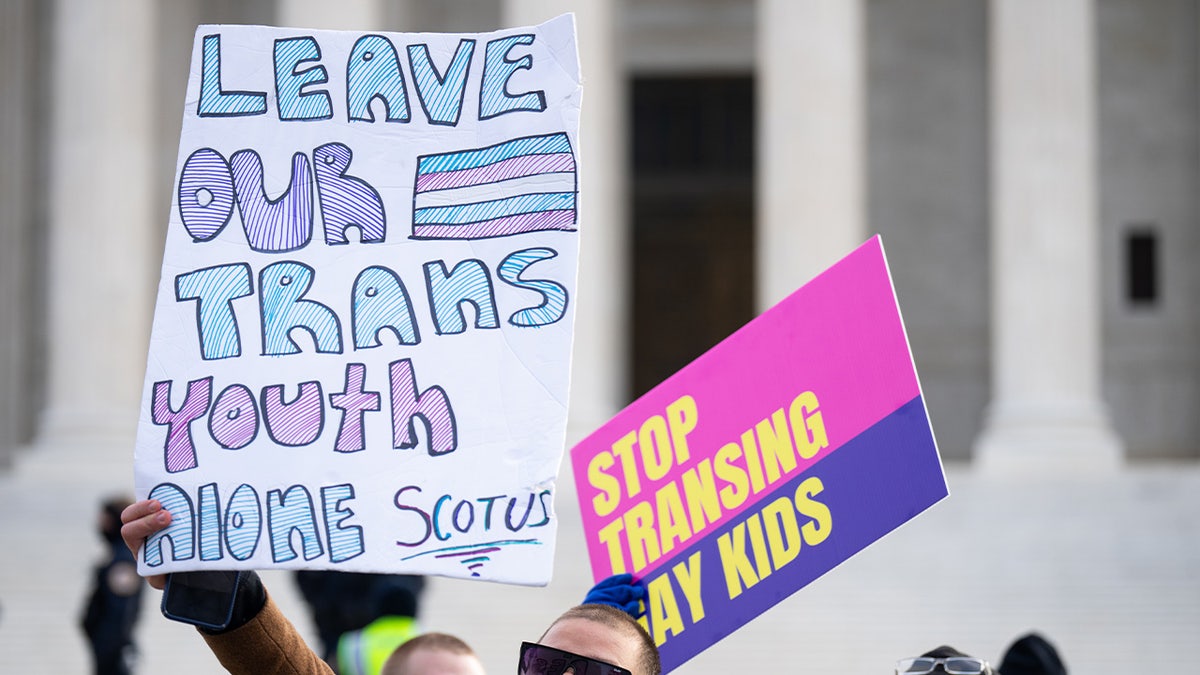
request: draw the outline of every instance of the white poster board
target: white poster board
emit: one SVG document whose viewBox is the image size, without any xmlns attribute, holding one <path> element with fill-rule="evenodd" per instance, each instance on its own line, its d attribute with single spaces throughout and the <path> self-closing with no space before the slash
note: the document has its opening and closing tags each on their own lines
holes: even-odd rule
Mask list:
<svg viewBox="0 0 1200 675">
<path fill-rule="evenodd" d="M 578 121 L 581 90 L 572 16 L 565 15 L 539 26 L 476 34 L 400 34 L 216 25 L 200 26 L 196 34 L 135 451 L 135 487 L 139 497 L 159 499 L 175 518 L 171 526 L 146 542 L 139 564 L 143 574 L 202 569 L 316 569 L 429 574 L 538 585 L 549 582 L 555 541 L 554 483 L 564 446 L 578 246 Z"/>
</svg>

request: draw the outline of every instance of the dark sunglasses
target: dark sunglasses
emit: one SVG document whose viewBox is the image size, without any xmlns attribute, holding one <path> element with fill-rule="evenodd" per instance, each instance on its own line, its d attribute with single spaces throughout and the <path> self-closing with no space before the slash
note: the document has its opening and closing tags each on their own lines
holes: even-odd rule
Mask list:
<svg viewBox="0 0 1200 675">
<path fill-rule="evenodd" d="M 517 675 L 562 675 L 568 671 L 576 675 L 631 675 L 630 671 L 625 668 L 536 643 L 522 642 Z"/>
</svg>

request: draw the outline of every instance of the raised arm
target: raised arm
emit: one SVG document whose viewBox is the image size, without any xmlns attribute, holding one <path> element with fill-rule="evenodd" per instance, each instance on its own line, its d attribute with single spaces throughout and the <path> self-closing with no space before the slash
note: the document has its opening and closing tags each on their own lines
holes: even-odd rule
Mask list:
<svg viewBox="0 0 1200 675">
<path fill-rule="evenodd" d="M 333 671 L 304 641 L 300 634 L 269 597 L 257 574 L 251 571 L 240 588 L 235 602 L 232 622 L 227 630 L 215 632 L 197 629 L 221 664 L 233 675 L 333 675 Z M 122 511 L 122 539 L 137 558 L 145 539 L 171 524 L 171 516 L 157 500 L 141 500 Z M 147 578 L 152 587 L 162 590 L 167 575 L 153 575 Z"/>
</svg>

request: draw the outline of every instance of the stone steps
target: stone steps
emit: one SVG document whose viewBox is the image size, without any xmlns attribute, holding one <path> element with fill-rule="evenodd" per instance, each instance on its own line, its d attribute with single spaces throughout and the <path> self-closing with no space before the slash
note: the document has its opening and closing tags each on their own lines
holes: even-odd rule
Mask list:
<svg viewBox="0 0 1200 675">
<path fill-rule="evenodd" d="M 772 671 L 886 673 L 894 660 L 945 643 L 996 661 L 1009 642 L 1030 629 L 1042 630 L 1058 646 L 1072 672 L 1099 675 L 1151 671 L 1180 665 L 1200 630 L 1200 465 L 1129 468 L 1116 476 L 1037 481 L 987 478 L 960 466 L 947 469 L 952 496 L 818 580 L 680 669 L 680 673 Z M 0 510 L 4 544 L 0 551 L 0 673 L 88 673 L 86 645 L 78 625 L 91 567 L 102 551 L 92 527 L 100 498 L 131 485 L 131 456 L 121 449 L 81 451 L 77 446 L 26 452 L 0 479 Z M 544 589 L 434 578 L 428 587 L 421 619 L 427 629 L 453 632 L 473 643 L 491 673 L 511 673 L 519 641 L 537 638 L 555 614 L 580 600 L 590 584 L 573 489 L 565 461 L 556 504 L 560 522 L 554 581 Z M 198 675 L 223 671 L 191 628 L 160 617 L 157 591 L 147 593 L 138 635 L 142 658 L 139 672 Z M 313 636 L 306 612 L 287 571 L 264 573 L 268 589 L 306 636 Z"/>
</svg>

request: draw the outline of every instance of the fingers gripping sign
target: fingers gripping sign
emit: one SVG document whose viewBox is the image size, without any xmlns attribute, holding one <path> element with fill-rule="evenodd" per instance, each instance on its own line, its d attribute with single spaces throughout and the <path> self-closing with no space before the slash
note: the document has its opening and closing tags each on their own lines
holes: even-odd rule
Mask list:
<svg viewBox="0 0 1200 675">
<path fill-rule="evenodd" d="M 169 526 L 172 521 L 172 515 L 162 508 L 162 504 L 156 500 L 147 500 L 137 501 L 125 509 L 121 515 L 122 525 L 121 532 L 124 542 L 135 557 L 139 556 L 146 539 L 155 533 Z M 164 588 L 166 575 L 160 574 L 146 577 L 151 586 L 159 590 Z"/>
</svg>

